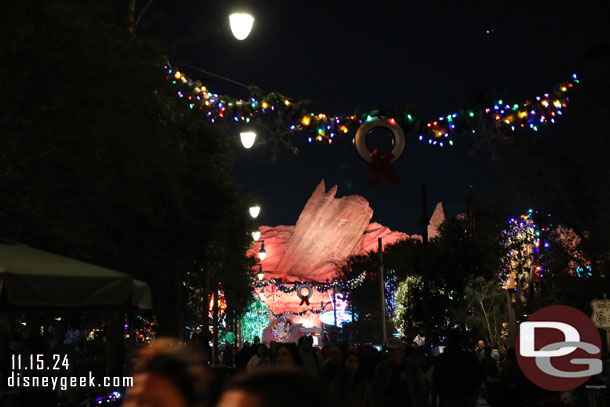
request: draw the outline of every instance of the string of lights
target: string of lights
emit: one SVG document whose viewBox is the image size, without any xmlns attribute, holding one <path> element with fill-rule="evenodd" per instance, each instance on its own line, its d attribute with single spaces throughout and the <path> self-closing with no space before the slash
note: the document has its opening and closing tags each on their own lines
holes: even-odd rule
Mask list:
<svg viewBox="0 0 610 407">
<path fill-rule="evenodd" d="M 546 252 L 549 250 L 550 244 L 546 238 L 551 226 L 542 226 L 535 222 L 534 217 L 540 213 L 530 208 L 527 212 L 516 218 L 510 218 L 508 227 L 502 231 L 502 239 L 501 244 L 506 248 L 506 254 L 501 258 L 499 276 L 505 289 L 513 289 L 517 288 L 516 284 L 524 272 L 531 272 L 531 278 L 533 282 L 538 282 L 544 278 L 544 272 L 547 266 Z"/>
<path fill-rule="evenodd" d="M 264 288 L 270 286 L 275 286 L 275 288 L 284 293 L 291 293 L 296 291 L 300 285 L 308 285 L 317 291 L 323 293 L 333 289 L 338 289 L 342 291 L 347 291 L 352 290 L 360 286 L 364 281 L 366 277 L 366 272 L 362 272 L 359 276 L 349 280 L 342 280 L 335 278 L 329 283 L 306 281 L 299 281 L 285 282 L 280 279 L 272 279 L 261 281 L 253 280 L 252 284 L 257 288 Z"/>
<path fill-rule="evenodd" d="M 447 115 L 442 115 L 433 120 L 421 120 L 414 117 L 411 111 L 404 109 L 389 111 L 373 111 L 358 115 L 352 113 L 348 115 L 310 112 L 301 102 L 293 100 L 275 92 L 263 95 L 253 87 L 249 88 L 252 95 L 248 100 L 238 99 L 211 92 L 201 81 L 193 80 L 167 63 L 164 67 L 166 80 L 178 87 L 177 95 L 186 101 L 190 109 L 198 110 L 213 123 L 220 120 L 249 123 L 253 120 L 269 114 L 282 114 L 289 132 L 307 132 L 308 141 L 325 141 L 331 144 L 336 136 L 349 133 L 354 134 L 356 130 L 363 122 L 370 121 L 379 116 L 391 118 L 407 132 L 414 134 L 421 141 L 435 146 L 442 147 L 453 144 L 456 134 L 476 133 L 479 129 L 493 127 L 512 130 L 529 129 L 537 131 L 541 125 L 554 124 L 569 102 L 569 90 L 579 82 L 576 73 L 569 79 L 557 85 L 549 92 L 530 100 L 512 104 L 499 100 L 490 106 L 482 108 L 462 109 Z"/>
</svg>

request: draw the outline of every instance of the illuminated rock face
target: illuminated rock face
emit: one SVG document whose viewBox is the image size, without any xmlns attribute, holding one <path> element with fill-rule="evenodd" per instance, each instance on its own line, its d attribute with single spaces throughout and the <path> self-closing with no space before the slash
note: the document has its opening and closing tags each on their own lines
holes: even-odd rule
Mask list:
<svg viewBox="0 0 610 407">
<path fill-rule="evenodd" d="M 378 250 L 378 238 L 382 238 L 383 247 L 405 239 L 416 239 L 421 240 L 421 236 L 410 236 L 404 233 L 393 231 L 378 223 L 370 223 L 373 213 L 368 202 L 363 197 L 356 195 L 336 198 L 337 186 L 332 187 L 327 193 L 323 180 L 313 192 L 300 215 L 295 226 L 260 226 L 261 238 L 254 245 L 248 254 L 256 256 L 264 239 L 266 258 L 262 262 L 265 279 L 277 278 L 286 281 L 313 281 L 324 282 L 335 278 L 348 257 Z M 322 293 L 314 289 L 309 306 L 300 304 L 300 300 L 296 293 L 286 294 L 269 285 L 262 291 L 257 289 L 257 294 L 263 298 L 270 310 L 276 313 L 292 313 L 293 315 L 306 310 L 333 312 L 333 290 Z M 320 313 L 307 313 L 302 316 L 293 316 L 294 327 L 320 327 Z M 436 228 L 444 218 L 440 203 L 432 216 L 430 234 L 436 232 Z M 272 334 L 267 329 L 267 336 Z"/>
<path fill-rule="evenodd" d="M 428 227 L 428 234 L 430 240 L 439 236 L 439 228 L 445 221 L 445 217 L 442 202 L 438 202 L 432 215 Z"/>
<path fill-rule="evenodd" d="M 363 197 L 356 195 L 336 198 L 337 186 L 332 187 L 327 193 L 323 180 L 316 188 L 301 213 L 295 226 L 280 225 L 275 227 L 260 226 L 261 239 L 253 245 L 250 254 L 255 255 L 260 249 L 260 240 L 264 240 L 267 256 L 262 264 L 266 274 L 265 278 L 280 278 L 285 281 L 296 280 L 325 281 L 333 278 L 349 256 L 377 250 L 377 238 L 382 237 L 384 246 L 410 237 L 404 233 L 392 231 L 388 228 L 377 223 L 370 223 L 373 213 L 368 203 Z"/>
</svg>

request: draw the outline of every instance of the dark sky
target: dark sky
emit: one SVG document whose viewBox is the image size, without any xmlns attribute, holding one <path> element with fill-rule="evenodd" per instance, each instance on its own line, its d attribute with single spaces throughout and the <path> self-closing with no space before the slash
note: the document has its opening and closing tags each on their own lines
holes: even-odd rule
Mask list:
<svg viewBox="0 0 610 407">
<path fill-rule="evenodd" d="M 519 102 L 550 90 L 578 70 L 578 61 L 589 49 L 607 39 L 608 25 L 598 6 L 570 3 L 571 7 L 557 7 L 549 2 L 471 3 L 399 2 L 372 2 L 350 6 L 308 2 L 286 1 L 251 7 L 256 19 L 251 37 L 241 43 L 233 39 L 226 23 L 212 41 L 207 37 L 178 57 L 200 68 L 297 99 L 310 99 L 312 110 L 331 114 L 350 113 L 359 108 L 383 108 L 412 105 L 418 118 L 427 119 L 455 112 L 457 103 L 465 101 L 472 89 L 507 90 L 509 104 Z M 471 147 L 469 140 L 456 140 L 456 146 L 442 149 L 424 144 L 408 133 L 405 152 L 395 164 L 403 183 L 393 190 L 382 182 L 376 187 L 366 187 L 369 168 L 358 156 L 348 134 L 330 145 L 324 142 L 308 144 L 306 134 L 295 134 L 293 142 L 301 150 L 296 156 L 285 150 L 274 164 L 270 160 L 270 150 L 264 147 L 240 152 L 235 174 L 245 191 L 258 195 L 263 209 L 260 221 L 264 225 L 294 224 L 307 199 L 322 178 L 328 186 L 339 185 L 338 195 L 360 194 L 366 198 L 374 211 L 373 220 L 405 233 L 418 233 L 419 189 L 422 182 L 428 185 L 430 211 L 436 201 L 443 201 L 447 213 L 452 216 L 464 210 L 468 185 L 474 185 L 478 202 L 499 198 L 498 186 L 502 184 L 501 171 L 490 163 L 485 153 L 472 157 L 467 154 Z M 203 22 L 215 17 L 222 25 L 228 12 L 224 6 L 190 10 L 191 15 L 201 15 Z M 209 87 L 218 92 L 245 98 L 243 89 L 215 80 Z"/>
</svg>

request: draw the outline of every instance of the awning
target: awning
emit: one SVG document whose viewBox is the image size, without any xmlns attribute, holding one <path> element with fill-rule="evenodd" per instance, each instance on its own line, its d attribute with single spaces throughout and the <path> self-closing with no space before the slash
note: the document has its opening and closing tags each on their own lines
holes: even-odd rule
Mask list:
<svg viewBox="0 0 610 407">
<path fill-rule="evenodd" d="M 146 283 L 133 279 L 130 275 L 30 247 L 22 244 L 0 243 L 0 308 L 38 307 L 51 308 L 79 307 L 100 308 L 129 308 L 150 309 L 152 305 L 150 290 Z"/>
</svg>

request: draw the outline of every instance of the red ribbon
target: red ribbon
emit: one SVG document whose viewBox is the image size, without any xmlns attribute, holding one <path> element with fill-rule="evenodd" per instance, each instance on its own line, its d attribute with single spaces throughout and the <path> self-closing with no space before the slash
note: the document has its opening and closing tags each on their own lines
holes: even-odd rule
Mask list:
<svg viewBox="0 0 610 407">
<path fill-rule="evenodd" d="M 305 303 L 306 305 L 310 305 L 310 303 L 308 297 L 304 296 L 302 297 L 301 298 L 301 304 L 300 302 L 299 306 L 304 304 Z"/>
<path fill-rule="evenodd" d="M 371 174 L 367 183 L 367 186 L 376 186 L 382 174 L 387 185 L 391 187 L 394 187 L 401 182 L 400 178 L 392 163 L 394 157 L 391 152 L 382 155 L 381 156 L 376 148 L 370 155 L 372 161 L 370 165 Z"/>
</svg>

